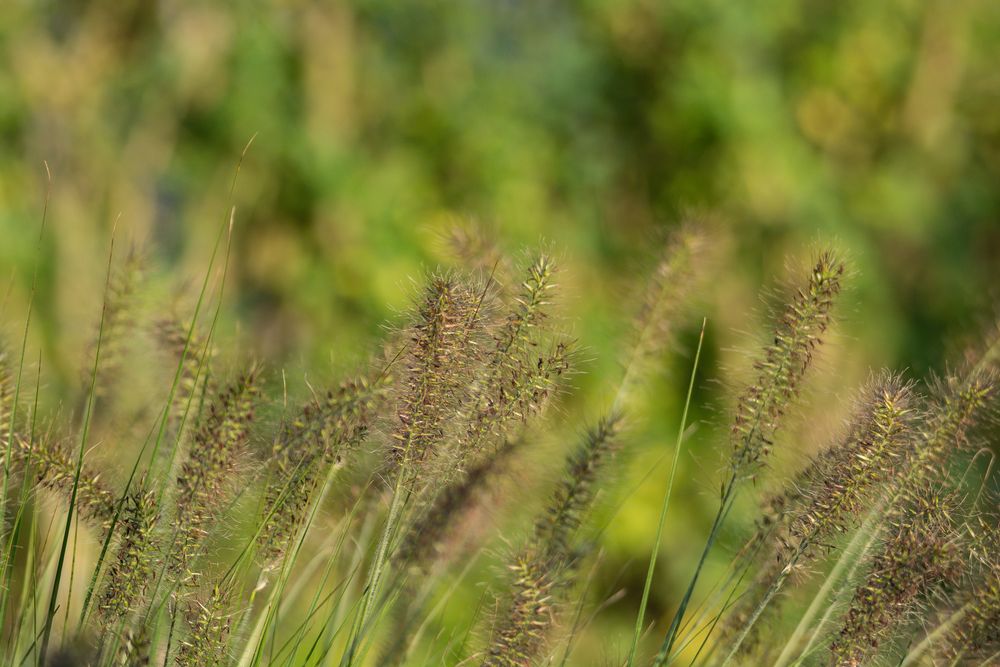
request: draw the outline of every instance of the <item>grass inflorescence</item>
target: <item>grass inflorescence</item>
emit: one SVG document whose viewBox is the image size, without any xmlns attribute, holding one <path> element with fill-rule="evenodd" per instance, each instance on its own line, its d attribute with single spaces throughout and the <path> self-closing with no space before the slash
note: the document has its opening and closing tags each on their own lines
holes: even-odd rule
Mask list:
<svg viewBox="0 0 1000 667">
<path fill-rule="evenodd" d="M 145 295 L 137 253 L 108 268 L 104 308 L 77 410 L 48 409 L 41 368 L 0 346 L 0 443 L 5 454 L 4 581 L 0 597 L 2 664 L 54 665 L 68 656 L 83 665 L 281 666 L 481 664 L 488 667 L 591 664 L 790 665 L 991 665 L 1000 650 L 1000 543 L 990 448 L 995 445 L 998 344 L 928 379 L 876 368 L 853 394 L 843 425 L 832 439 L 799 421 L 816 358 L 834 327 L 850 272 L 836 252 L 821 250 L 784 296 L 721 431 L 710 429 L 689 444 L 702 378 L 718 379 L 710 323 L 691 307 L 707 300 L 717 243 L 712 229 L 685 224 L 669 238 L 646 278 L 631 281 L 637 308 L 616 345 L 622 364 L 614 378 L 598 378 L 607 402 L 582 407 L 572 400 L 573 378 L 591 367 L 588 341 L 571 335 L 560 311 L 566 269 L 544 250 L 513 261 L 495 240 L 469 226 L 449 238 L 459 266 L 427 272 L 409 308 L 366 362 L 337 380 L 312 367 L 308 383 L 263 363 L 243 366 L 220 325 L 224 279 L 213 293 L 207 277 L 193 313 L 167 315 L 137 304 Z M 658 525 L 650 525 L 644 584 L 613 595 L 594 584 L 603 536 L 633 495 L 618 483 L 648 430 L 643 418 L 666 405 L 654 389 L 676 384 L 685 393 L 667 474 L 654 466 L 647 478 L 663 496 Z M 675 485 L 713 442 L 724 455 L 701 546 L 673 539 Z M 635 632 L 604 638 L 604 656 L 585 649 L 580 635 L 614 601 Z M 786 482 L 772 460 L 804 459 Z M 232 210 L 215 249 L 232 242 Z M 34 397 L 23 382 L 25 368 L 37 370 Z M 146 373 L 154 390 L 126 383 Z M 695 350 L 682 345 L 701 322 Z M 157 363 L 128 367 L 148 352 Z M 685 373 L 664 362 L 686 357 Z M 120 409 L 147 400 L 153 409 Z M 770 476 L 779 492 L 764 491 Z M 797 456 L 774 455 L 788 446 Z"/>
</svg>

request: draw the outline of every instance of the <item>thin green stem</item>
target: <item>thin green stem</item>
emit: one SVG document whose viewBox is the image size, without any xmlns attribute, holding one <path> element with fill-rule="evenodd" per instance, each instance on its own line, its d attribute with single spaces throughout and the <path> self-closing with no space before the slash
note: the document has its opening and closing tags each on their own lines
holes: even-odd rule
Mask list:
<svg viewBox="0 0 1000 667">
<path fill-rule="evenodd" d="M 703 344 L 705 331 L 708 318 L 704 318 L 702 324 L 690 377 L 684 406 L 678 430 L 675 446 L 675 450 L 667 485 L 662 504 L 649 562 L 642 596 L 636 622 L 627 665 L 633 667 L 645 618 L 645 614 L 652 585 L 656 561 L 660 548 L 663 528 L 665 523 L 686 428 L 689 409 L 692 397 Z"/>
</svg>

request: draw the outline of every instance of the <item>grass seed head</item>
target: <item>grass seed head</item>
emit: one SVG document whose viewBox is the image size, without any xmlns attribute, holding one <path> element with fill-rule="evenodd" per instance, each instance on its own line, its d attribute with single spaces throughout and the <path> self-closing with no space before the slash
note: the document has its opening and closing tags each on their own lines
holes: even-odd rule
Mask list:
<svg viewBox="0 0 1000 667">
<path fill-rule="evenodd" d="M 142 599 L 154 569 L 156 554 L 153 532 L 158 515 L 154 491 L 144 489 L 140 487 L 129 494 L 121 518 L 119 529 L 121 535 L 115 556 L 105 576 L 105 584 L 98 600 L 97 607 L 105 623 L 111 627 L 137 606 Z"/>
<path fill-rule="evenodd" d="M 801 388 L 801 382 L 831 321 L 833 305 L 841 289 L 841 283 L 845 269 L 843 263 L 831 252 L 822 252 L 818 258 L 805 284 L 797 290 L 776 324 L 772 342 L 765 347 L 762 357 L 755 364 L 758 378 L 743 391 L 738 401 L 731 433 L 733 456 L 731 464 L 734 475 L 743 475 L 768 454 L 784 414 L 794 401 Z"/>
</svg>

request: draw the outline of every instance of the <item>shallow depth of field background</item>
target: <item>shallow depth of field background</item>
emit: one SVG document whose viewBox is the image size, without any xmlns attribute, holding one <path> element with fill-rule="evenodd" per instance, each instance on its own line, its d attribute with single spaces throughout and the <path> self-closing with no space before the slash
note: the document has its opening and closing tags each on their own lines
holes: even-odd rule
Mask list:
<svg viewBox="0 0 1000 667">
<path fill-rule="evenodd" d="M 130 2 L 95 0 L 66 3 L 8 0 L 0 4 L 0 283 L 4 287 L 4 335 L 19 337 L 36 257 L 40 273 L 30 348 L 41 355 L 46 402 L 73 410 L 88 343 L 99 313 L 108 241 L 117 218 L 119 247 L 140 245 L 150 264 L 150 301 L 166 311 L 189 309 L 229 202 L 228 189 L 243 146 L 256 134 L 237 182 L 234 250 L 219 335 L 225 360 L 263 359 L 278 393 L 282 368 L 293 398 L 364 362 L 410 302 L 415 279 L 449 259 L 444 238 L 455 222 L 479 221 L 514 254 L 543 242 L 561 261 L 560 317 L 585 348 L 580 372 L 521 476 L 540 485 L 557 473 L 568 438 L 604 408 L 612 395 L 630 303 L 663 232 L 687 217 L 711 219 L 718 233 L 719 260 L 631 430 L 621 473 L 596 522 L 602 553 L 588 597 L 594 603 L 626 590 L 588 629 L 576 656 L 582 665 L 621 653 L 634 619 L 695 338 L 702 316 L 710 319 L 705 356 L 695 396 L 695 429 L 684 456 L 650 605 L 659 633 L 685 584 L 715 508 L 731 388 L 745 370 L 787 264 L 801 269 L 818 243 L 844 248 L 854 269 L 837 332 L 781 442 L 762 492 L 781 481 L 835 430 L 850 391 L 872 367 L 893 366 L 920 378 L 958 358 L 963 345 L 993 319 L 1000 283 L 1000 4 L 981 0 L 865 2 L 682 0 L 417 2 L 358 1 Z M 44 159 L 53 173 L 48 229 L 37 245 L 45 186 Z M 496 541 L 482 560 L 486 573 L 504 553 Z M 737 525 L 725 537 L 730 554 L 747 531 Z M 101 443 L 99 457 L 114 458 L 113 443 Z M 751 521 L 754 498 L 747 497 L 742 517 Z M 474 606 L 478 587 L 458 594 Z M 516 545 L 518 526 L 508 526 L 505 537 Z"/>
</svg>

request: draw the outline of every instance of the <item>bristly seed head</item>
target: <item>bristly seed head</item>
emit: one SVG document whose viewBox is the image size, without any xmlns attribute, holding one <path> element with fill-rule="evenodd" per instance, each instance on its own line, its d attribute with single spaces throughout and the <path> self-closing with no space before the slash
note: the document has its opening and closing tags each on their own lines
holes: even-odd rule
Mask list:
<svg viewBox="0 0 1000 667">
<path fill-rule="evenodd" d="M 915 411 L 913 405 L 912 385 L 895 376 L 885 373 L 869 384 L 857 400 L 856 415 L 844 439 L 823 452 L 806 472 L 802 485 L 803 497 L 790 525 L 790 540 L 784 547 L 790 551 L 818 546 L 834 533 L 846 531 L 861 512 L 870 507 L 875 495 L 900 471 L 912 446 Z"/>
<path fill-rule="evenodd" d="M 197 545 L 205 535 L 205 526 L 218 509 L 224 504 L 233 482 L 232 477 L 247 443 L 259 389 L 258 383 L 259 369 L 252 368 L 239 377 L 211 403 L 191 443 L 186 461 L 182 465 L 177 480 L 178 492 L 174 522 L 179 532 L 180 542 L 173 551 L 175 569 L 179 571 L 187 565 Z"/>
<path fill-rule="evenodd" d="M 392 463 L 408 473 L 413 466 L 421 464 L 434 454 L 444 434 L 447 419 L 463 406 L 467 398 L 468 375 L 474 368 L 480 342 L 477 334 L 483 329 L 480 315 L 481 295 L 460 282 L 454 276 L 435 276 L 430 280 L 419 308 L 417 319 L 411 329 L 397 412 L 398 424 L 392 435 Z"/>
<path fill-rule="evenodd" d="M 225 663 L 227 641 L 231 625 L 230 596 L 217 585 L 205 599 L 191 601 L 185 615 L 189 635 L 181 641 L 180 648 L 175 659 L 178 667 L 202 667 L 206 665 L 220 665 Z"/>
<path fill-rule="evenodd" d="M 105 586 L 99 598 L 97 606 L 106 623 L 112 624 L 121 619 L 141 601 L 152 574 L 156 553 L 153 532 L 158 514 L 154 492 L 140 487 L 129 494 L 123 511 L 120 528 L 121 537 L 116 555 L 105 576 Z"/>
<path fill-rule="evenodd" d="M 535 661 L 553 621 L 555 590 L 565 584 L 580 555 L 574 544 L 574 538 L 596 495 L 598 478 L 615 449 L 621 425 L 621 416 L 612 415 L 601 419 L 585 436 L 583 440 L 569 457 L 564 475 L 557 487 L 546 513 L 535 525 L 533 536 L 527 548 L 516 556 L 510 568 L 514 576 L 512 596 L 493 634 L 483 667 L 510 667 L 531 665 Z"/>
<path fill-rule="evenodd" d="M 800 390 L 801 381 L 812 361 L 815 350 L 822 342 L 821 337 L 829 326 L 834 302 L 841 289 L 841 281 L 845 270 L 842 262 L 829 252 L 822 252 L 809 276 L 806 285 L 798 290 L 777 323 L 772 343 L 765 347 L 763 357 L 756 362 L 757 379 L 745 389 L 738 401 L 731 433 L 733 452 L 731 467 L 734 475 L 743 475 L 768 454 L 782 417 Z"/>
</svg>

